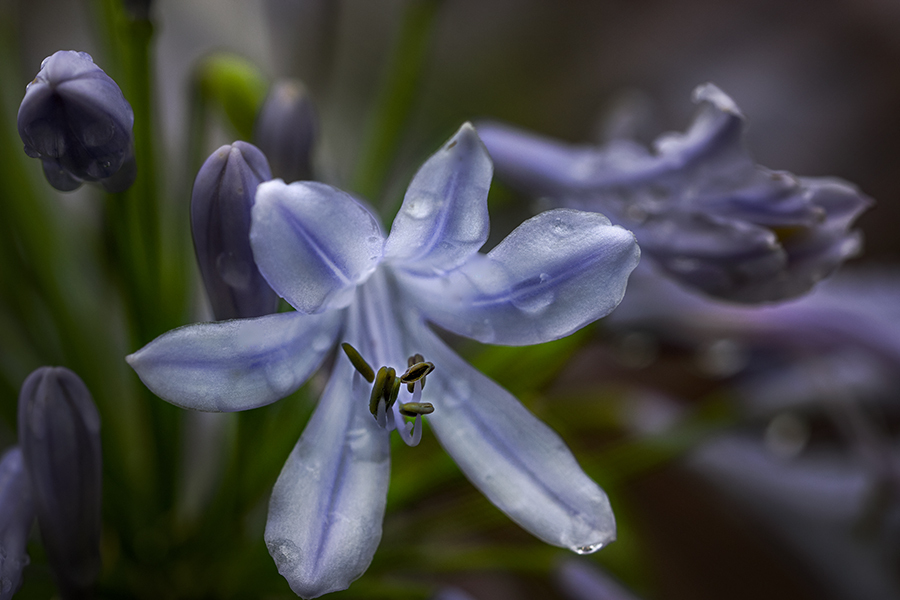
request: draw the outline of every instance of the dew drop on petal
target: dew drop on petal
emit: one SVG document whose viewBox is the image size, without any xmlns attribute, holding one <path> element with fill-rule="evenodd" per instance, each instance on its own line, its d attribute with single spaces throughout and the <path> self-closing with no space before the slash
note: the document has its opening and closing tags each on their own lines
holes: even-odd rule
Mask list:
<svg viewBox="0 0 900 600">
<path fill-rule="evenodd" d="M 224 252 L 219 254 L 216 260 L 216 268 L 222 280 L 230 286 L 237 289 L 245 289 L 249 287 L 252 273 L 250 262 L 246 260 L 237 258 L 232 252 Z"/>
<path fill-rule="evenodd" d="M 268 365 L 265 369 L 266 380 L 273 391 L 280 395 L 285 395 L 292 389 L 294 382 L 294 375 L 289 366 L 285 363 L 276 361 Z"/>
<path fill-rule="evenodd" d="M 404 213 L 411 218 L 418 219 L 423 219 L 429 217 L 435 210 L 437 203 L 428 198 L 423 198 L 416 198 L 404 205 Z"/>
<path fill-rule="evenodd" d="M 279 571 L 288 570 L 296 563 L 300 556 L 299 548 L 292 541 L 285 539 L 278 539 L 267 544 L 270 554 L 276 563 Z"/>
<path fill-rule="evenodd" d="M 595 544 L 580 546 L 576 546 L 571 548 L 574 552 L 580 555 L 585 555 L 594 553 L 601 549 L 605 545 L 602 543 Z"/>
<path fill-rule="evenodd" d="M 575 230 L 573 226 L 562 219 L 558 218 L 553 221 L 553 222 L 550 228 L 551 232 L 556 236 L 560 238 L 568 237 L 573 234 Z"/>
<path fill-rule="evenodd" d="M 512 300 L 512 304 L 517 308 L 523 312 L 530 315 L 536 315 L 546 310 L 553 302 L 555 298 L 555 294 L 551 289 L 543 292 L 515 298 Z"/>
</svg>

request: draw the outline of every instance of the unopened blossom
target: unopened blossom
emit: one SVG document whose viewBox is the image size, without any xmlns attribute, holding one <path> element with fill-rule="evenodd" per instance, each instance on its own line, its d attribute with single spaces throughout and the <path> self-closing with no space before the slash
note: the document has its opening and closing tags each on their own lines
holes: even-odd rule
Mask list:
<svg viewBox="0 0 900 600">
<path fill-rule="evenodd" d="M 59 51 L 44 60 L 35 79 L 28 85 L 17 115 L 18 131 L 28 156 L 41 159 L 47 181 L 58 190 L 69 191 L 76 189 L 84 182 L 99 182 L 108 192 L 122 192 L 132 185 L 136 176 L 133 133 L 134 113 L 117 85 L 85 52 Z"/>
<path fill-rule="evenodd" d="M 20 448 L 16 446 L 5 452 L 0 460 L 0 600 L 9 600 L 21 586 L 22 569 L 30 562 L 26 550 L 28 536 L 34 520 L 34 511 L 31 491 Z"/>
<path fill-rule="evenodd" d="M 35 511 L 44 548 L 63 597 L 78 597 L 90 590 L 97 578 L 100 568 L 100 551 L 102 465 L 99 415 L 88 389 L 77 375 L 64 367 L 42 367 L 33 372 L 21 386 L 18 407 L 18 432 L 24 463 L 31 485 Z"/>
<path fill-rule="evenodd" d="M 256 262 L 273 289 L 297 310 L 258 318 L 191 325 L 166 333 L 127 359 L 147 386 L 163 399 L 186 408 L 217 411 L 243 410 L 274 402 L 297 389 L 340 342 L 355 360 L 338 351 L 330 378 L 316 410 L 278 478 L 271 497 L 265 540 L 279 570 L 297 594 L 309 598 L 345 588 L 366 570 L 379 543 L 389 476 L 389 433 L 393 428 L 411 445 L 421 436 L 421 415 L 427 413 L 431 428 L 468 478 L 509 517 L 545 542 L 585 554 L 615 539 L 615 521 L 605 493 L 585 475 L 559 436 L 537 419 L 512 396 L 466 363 L 432 332 L 427 321 L 482 342 L 513 345 L 535 344 L 563 337 L 609 313 L 622 299 L 627 278 L 640 256 L 633 235 L 598 214 L 566 209 L 545 212 L 525 222 L 486 255 L 478 252 L 488 237 L 487 195 L 493 166 L 473 127 L 466 125 L 415 174 L 387 238 L 372 211 L 348 194 L 321 183 L 270 181 L 258 187 L 250 238 Z M 423 361 L 435 366 L 428 377 L 391 388 L 371 372 L 392 369 L 399 376 Z"/>
<path fill-rule="evenodd" d="M 272 178 L 267 159 L 258 148 L 245 142 L 237 141 L 232 144 L 220 147 L 203 164 L 194 182 L 191 201 L 191 224 L 195 250 L 202 278 L 216 320 L 261 316 L 276 312 L 279 300 L 260 273 L 254 261 L 249 239 L 252 207 L 257 187 L 262 182 Z"/>
<path fill-rule="evenodd" d="M 318 135 L 318 118 L 311 98 L 302 82 L 288 79 L 276 82 L 269 92 L 257 118 L 254 131 L 254 139 L 257 145 L 265 154 L 272 168 L 273 175 L 288 182 L 312 179 L 312 169 L 313 151 Z"/>
<path fill-rule="evenodd" d="M 858 215 L 872 203 L 855 186 L 834 177 L 798 177 L 787 172 L 770 170 L 754 163 L 742 143 L 746 121 L 734 102 L 711 83 L 696 88 L 693 99 L 701 105 L 692 126 L 685 134 L 667 134 L 657 139 L 651 151 L 635 141 L 617 138 L 604 147 L 574 146 L 497 124 L 484 124 L 478 128 L 495 164 L 499 177 L 533 196 L 545 198 L 556 205 L 601 212 L 634 232 L 646 256 L 658 269 L 688 287 L 718 298 L 749 303 L 780 300 L 802 294 L 861 249 L 860 234 L 850 228 Z"/>
</svg>

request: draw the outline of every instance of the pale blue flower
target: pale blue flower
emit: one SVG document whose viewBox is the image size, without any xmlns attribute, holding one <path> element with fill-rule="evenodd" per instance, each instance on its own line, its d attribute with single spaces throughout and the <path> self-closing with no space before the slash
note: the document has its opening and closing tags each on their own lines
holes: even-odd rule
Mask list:
<svg viewBox="0 0 900 600">
<path fill-rule="evenodd" d="M 501 177 L 531 196 L 548 198 L 555 205 L 600 212 L 633 231 L 646 255 L 663 272 L 684 285 L 715 297 L 742 302 L 774 301 L 803 294 L 861 248 L 860 234 L 850 229 L 856 217 L 872 203 L 851 184 L 835 178 L 808 178 L 757 166 L 742 145 L 746 120 L 732 100 L 715 86 L 708 84 L 696 88 L 693 99 L 701 105 L 692 127 L 684 134 L 666 134 L 655 141 L 653 152 L 631 140 L 618 139 L 601 148 L 569 145 L 496 124 L 484 124 L 478 128 Z"/>
<path fill-rule="evenodd" d="M 370 413 L 370 385 L 345 356 L 339 354 L 318 407 L 278 478 L 271 499 L 265 539 L 279 570 L 299 596 L 313 597 L 345 588 L 365 571 L 379 542 L 389 476 L 389 432 L 395 428 L 410 445 L 422 434 L 418 415 L 414 426 L 403 421 L 401 404 L 425 399 L 435 407 L 428 423 L 468 478 L 509 517 L 545 542 L 584 553 L 593 551 L 615 539 L 615 522 L 605 493 L 583 473 L 559 436 L 538 420 L 512 396 L 468 365 L 431 331 L 426 321 L 485 343 L 527 345 L 561 338 L 609 313 L 621 301 L 628 275 L 638 262 L 639 251 L 632 235 L 598 214 L 566 209 L 545 212 L 525 222 L 487 255 L 477 252 L 488 237 L 487 196 L 493 165 L 472 126 L 466 125 L 416 173 L 387 239 L 371 210 L 349 195 L 321 183 L 268 181 L 258 188 L 250 237 L 256 262 L 270 285 L 297 310 L 258 318 L 190 325 L 165 334 L 127 359 L 147 386 L 162 398 L 182 407 L 215 411 L 243 410 L 274 402 L 297 389 L 341 341 L 353 345 L 370 364 L 406 371 L 409 357 L 420 354 L 437 367 L 426 382 L 400 387 L 400 399 L 390 407 L 377 395 Z"/>
</svg>

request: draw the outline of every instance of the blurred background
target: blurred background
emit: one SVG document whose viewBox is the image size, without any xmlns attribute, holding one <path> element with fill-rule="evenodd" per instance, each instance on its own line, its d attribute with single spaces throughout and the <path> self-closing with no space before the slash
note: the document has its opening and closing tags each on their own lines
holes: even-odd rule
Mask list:
<svg viewBox="0 0 900 600">
<path fill-rule="evenodd" d="M 153 58 L 161 191 L 186 215 L 193 175 L 187 166 L 191 79 L 198 61 L 213 51 L 231 51 L 253 62 L 269 81 L 290 76 L 304 80 L 322 119 L 315 171 L 325 182 L 370 196 L 378 206 L 395 207 L 414 171 L 463 121 L 492 118 L 571 142 L 601 143 L 610 114 L 624 103 L 638 108 L 640 140 L 649 143 L 662 132 L 686 130 L 695 111 L 690 92 L 699 84 L 712 81 L 733 98 L 750 122 L 746 143 L 758 164 L 800 175 L 833 175 L 853 182 L 878 203 L 857 222 L 865 235 L 864 254 L 846 266 L 877 280 L 881 304 L 859 306 L 862 315 L 900 306 L 900 176 L 900 3 L 895 0 L 684 0 L 674 1 L 404 0 L 159 0 L 131 4 L 148 11 L 154 27 Z M 622 319 L 538 349 L 495 349 L 460 343 L 460 351 L 560 432 L 588 473 L 607 490 L 620 525 L 618 542 L 586 559 L 646 599 L 900 598 L 900 471 L 898 451 L 900 387 L 895 374 L 865 363 L 843 389 L 853 398 L 836 404 L 827 398 L 830 386 L 809 391 L 818 371 L 791 371 L 811 354 L 727 333 L 663 330 Z M 414 582 L 412 597 L 451 584 L 478 598 L 571 598 L 554 574 L 565 552 L 541 546 L 504 517 L 468 484 L 427 433 L 421 447 L 397 452 L 384 540 L 366 580 Z M 0 0 L 6 31 L 16 31 L 3 94 L 20 98 L 43 58 L 62 48 L 84 50 L 105 66 L 96 3 L 67 0 Z M 392 64 L 403 23 L 419 11 L 421 60 L 381 185 L 359 190 L 354 176 Z M 533 211 L 533 204 L 495 181 L 491 195 L 492 240 L 498 240 Z M 63 196 L 45 186 L 40 192 L 89 223 L 100 219 L 93 187 Z M 27 358 L 13 364 L 17 341 L 3 339 L 4 403 L 13 408 L 18 383 L 33 366 Z M 262 546 L 260 533 L 253 546 L 262 597 L 291 597 Z M 191 255 L 184 265 L 192 279 L 191 321 L 205 314 Z M 205 142 L 204 155 L 235 138 L 224 119 Z M 167 540 L 154 555 L 154 564 L 180 560 Z M 0 188 L 0 203 L 20 202 L 16 193 Z M 301 419 L 285 439 L 296 439 L 305 424 Z M 376 585 L 369 592 L 383 598 L 393 594 Z M 254 597 L 245 584 L 233 597 Z M 195 597 L 170 586 L 171 597 Z M 217 597 L 198 584 L 199 596 Z M 40 176 L 37 160 L 26 165 Z"/>
</svg>

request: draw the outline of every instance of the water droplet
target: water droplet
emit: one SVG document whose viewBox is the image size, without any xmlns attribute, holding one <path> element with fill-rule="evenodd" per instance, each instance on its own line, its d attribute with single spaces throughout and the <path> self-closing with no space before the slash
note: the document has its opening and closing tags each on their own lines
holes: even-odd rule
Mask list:
<svg viewBox="0 0 900 600">
<path fill-rule="evenodd" d="M 314 338 L 311 344 L 313 350 L 317 352 L 322 352 L 327 350 L 332 346 L 332 341 L 330 337 L 323 334 L 324 335 L 319 335 Z"/>
<path fill-rule="evenodd" d="M 556 218 L 551 225 L 550 231 L 556 236 L 562 238 L 567 237 L 574 233 L 574 227 L 570 224 L 561 218 Z"/>
<path fill-rule="evenodd" d="M 248 288 L 251 280 L 253 267 L 250 261 L 236 257 L 233 252 L 224 252 L 219 254 L 216 260 L 216 268 L 219 275 L 226 284 L 234 288 L 243 290 Z"/>
<path fill-rule="evenodd" d="M 580 546 L 570 548 L 576 553 L 580 555 L 584 555 L 591 554 L 601 549 L 605 545 L 602 543 Z"/>
<path fill-rule="evenodd" d="M 513 297 L 512 304 L 517 308 L 528 315 L 536 315 L 541 313 L 547 309 L 553 302 L 555 298 L 555 293 L 551 290 L 544 291 L 519 297 Z"/>
<path fill-rule="evenodd" d="M 411 218 L 418 219 L 423 219 L 428 217 L 435 211 L 437 204 L 433 199 L 420 197 L 413 199 L 404 205 L 404 213 Z"/>
<path fill-rule="evenodd" d="M 276 361 L 266 366 L 265 371 L 266 379 L 271 389 L 278 395 L 286 395 L 293 390 L 295 381 L 294 374 L 287 363 Z"/>
<path fill-rule="evenodd" d="M 490 343 L 496 338 L 496 333 L 493 326 L 489 320 L 485 319 L 481 321 L 471 323 L 470 325 L 468 337 L 470 337 L 484 343 Z"/>
<path fill-rule="evenodd" d="M 300 555 L 299 548 L 292 541 L 285 539 L 279 539 L 267 543 L 268 549 L 278 568 L 279 572 L 288 571 L 299 559 Z"/>
</svg>

